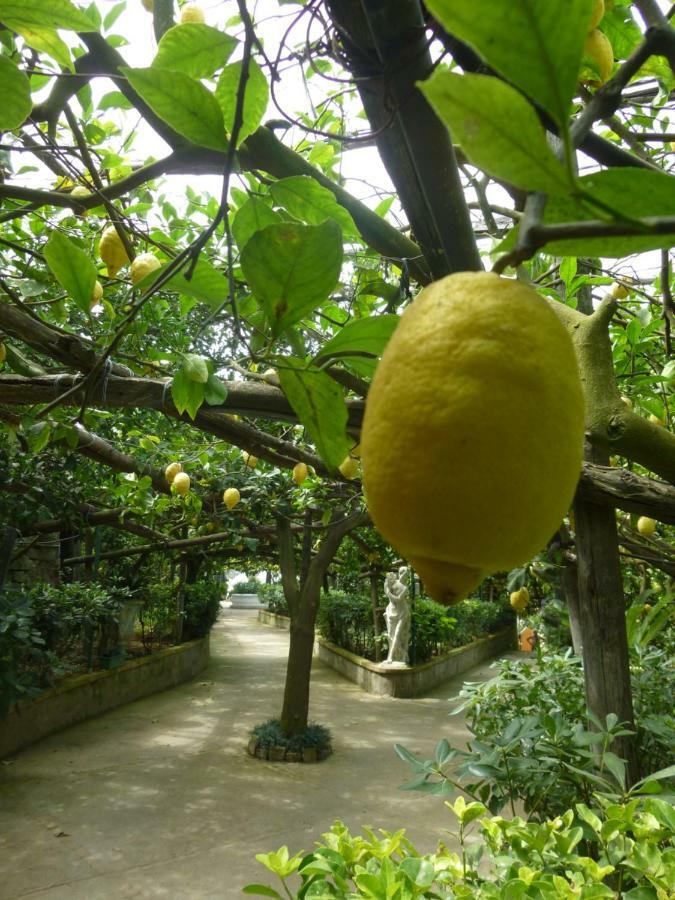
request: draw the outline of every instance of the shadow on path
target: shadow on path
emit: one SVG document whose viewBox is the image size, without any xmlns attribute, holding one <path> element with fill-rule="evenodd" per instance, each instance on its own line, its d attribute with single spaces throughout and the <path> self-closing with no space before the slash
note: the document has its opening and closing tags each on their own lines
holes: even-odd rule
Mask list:
<svg viewBox="0 0 675 900">
<path fill-rule="evenodd" d="M 410 776 L 407 768 L 393 753 L 395 741 L 428 757 L 441 736 L 463 746 L 468 736 L 461 717 L 449 717 L 448 698 L 457 694 L 464 677 L 449 681 L 425 698 L 405 700 L 369 695 L 322 664 L 314 661 L 310 717 L 331 728 L 335 755 L 317 765 L 275 764 L 250 758 L 244 750 L 251 727 L 280 713 L 289 633 L 258 624 L 254 610 L 226 610 L 211 636 L 211 665 L 197 680 L 117 709 L 53 735 L 0 765 L 0 900 L 29 897 L 57 900 L 110 900 L 159 897 L 202 900 L 240 897 L 243 884 L 268 878 L 253 856 L 287 844 L 292 852 L 311 849 L 314 840 L 339 817 L 353 830 L 365 825 L 394 829 L 405 825 L 409 838 L 423 850 L 432 850 L 451 823 L 441 800 L 398 791 L 397 786 Z M 486 664 L 465 674 L 467 681 L 490 676 Z"/>
</svg>

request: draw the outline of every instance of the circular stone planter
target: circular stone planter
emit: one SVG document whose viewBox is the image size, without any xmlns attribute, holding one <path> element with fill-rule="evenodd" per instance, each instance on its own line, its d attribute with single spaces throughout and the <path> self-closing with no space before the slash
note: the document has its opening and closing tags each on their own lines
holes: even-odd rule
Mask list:
<svg viewBox="0 0 675 900">
<path fill-rule="evenodd" d="M 314 763 L 322 761 L 329 757 L 333 752 L 331 744 L 321 747 L 313 747 L 305 748 L 301 751 L 293 751 L 281 746 L 264 747 L 260 745 L 256 737 L 250 737 L 247 747 L 247 751 L 250 756 L 273 762 L 293 762 Z"/>
</svg>

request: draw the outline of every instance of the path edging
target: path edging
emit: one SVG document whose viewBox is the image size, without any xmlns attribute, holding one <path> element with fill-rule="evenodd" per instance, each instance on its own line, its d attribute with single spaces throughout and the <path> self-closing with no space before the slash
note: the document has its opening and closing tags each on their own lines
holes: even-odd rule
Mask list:
<svg viewBox="0 0 675 900">
<path fill-rule="evenodd" d="M 71 677 L 34 698 L 19 701 L 0 722 L 0 759 L 10 755 L 51 734 L 111 709 L 134 701 L 190 680 L 207 666 L 209 659 L 209 637 L 207 636 L 130 661 L 115 668 Z"/>
<path fill-rule="evenodd" d="M 495 634 L 477 639 L 469 644 L 452 650 L 448 653 L 420 665 L 406 668 L 390 668 L 363 658 L 327 641 L 318 635 L 315 640 L 315 655 L 322 661 L 370 693 L 401 698 L 410 698 L 419 696 L 444 681 L 504 652 L 515 649 L 517 645 L 515 624 Z M 290 626 L 290 619 L 261 609 L 258 613 L 258 619 L 261 623 L 288 630 Z"/>
</svg>

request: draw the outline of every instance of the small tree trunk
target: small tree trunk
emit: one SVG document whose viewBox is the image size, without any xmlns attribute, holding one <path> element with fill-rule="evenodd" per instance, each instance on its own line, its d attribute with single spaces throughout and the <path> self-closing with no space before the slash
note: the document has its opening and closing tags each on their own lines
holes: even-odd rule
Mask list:
<svg viewBox="0 0 675 900">
<path fill-rule="evenodd" d="M 611 508 L 576 499 L 574 505 L 578 566 L 579 621 L 581 628 L 587 706 L 603 722 L 608 714 L 614 713 L 631 728 L 634 724 L 625 615 L 625 604 L 619 559 L 615 511 Z M 628 761 L 628 779 L 632 783 L 641 777 L 634 738 L 622 737 L 615 742 L 612 749 Z M 586 460 L 608 466 L 607 451 L 587 444 Z"/>
<path fill-rule="evenodd" d="M 309 710 L 310 683 L 314 641 L 314 621 L 307 621 L 304 615 L 300 621 L 291 621 L 290 630 L 290 641 L 283 704 L 281 716 L 281 727 L 288 735 L 295 735 L 307 726 Z"/>
<path fill-rule="evenodd" d="M 576 656 L 582 657 L 582 631 L 581 610 L 579 597 L 578 568 L 576 560 L 565 556 L 564 566 L 562 576 L 562 586 L 568 611 L 573 649 Z"/>
</svg>

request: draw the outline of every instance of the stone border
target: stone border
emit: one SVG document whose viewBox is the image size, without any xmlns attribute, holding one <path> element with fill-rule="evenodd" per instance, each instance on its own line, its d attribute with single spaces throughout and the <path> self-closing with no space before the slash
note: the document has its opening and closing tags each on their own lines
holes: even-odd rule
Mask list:
<svg viewBox="0 0 675 900">
<path fill-rule="evenodd" d="M 261 747 L 258 740 L 255 736 L 251 736 L 247 746 L 247 751 L 250 756 L 273 762 L 313 763 L 320 762 L 328 758 L 333 752 L 331 744 L 321 747 L 311 747 L 305 748 L 301 751 L 291 751 L 282 746 Z"/>
<path fill-rule="evenodd" d="M 390 668 L 363 658 L 341 648 L 317 636 L 315 643 L 316 657 L 370 693 L 401 698 L 410 698 L 419 696 L 446 680 L 503 653 L 517 648 L 517 638 L 515 624 L 495 634 L 478 639 L 463 647 L 453 649 L 448 654 L 433 659 L 421 665 L 404 668 Z M 259 622 L 287 630 L 290 626 L 290 619 L 262 610 L 258 614 Z"/>
<path fill-rule="evenodd" d="M 273 613 L 266 609 L 262 609 L 258 611 L 258 621 L 263 624 L 271 625 L 280 629 L 289 630 L 290 628 L 290 619 L 287 617 Z"/>
<path fill-rule="evenodd" d="M 0 760 L 57 731 L 121 705 L 126 704 L 190 680 L 203 670 L 209 663 L 209 636 L 123 663 L 119 667 L 69 678 L 32 699 L 21 700 L 13 706 L 8 715 L 0 720 Z"/>
</svg>

